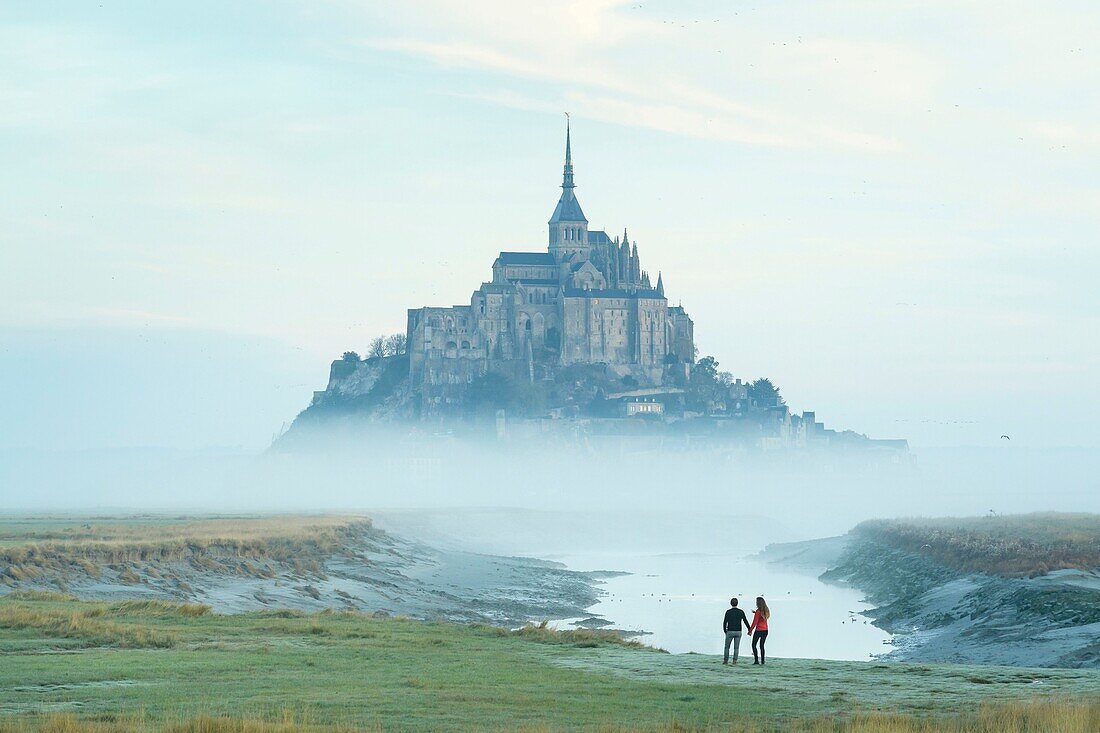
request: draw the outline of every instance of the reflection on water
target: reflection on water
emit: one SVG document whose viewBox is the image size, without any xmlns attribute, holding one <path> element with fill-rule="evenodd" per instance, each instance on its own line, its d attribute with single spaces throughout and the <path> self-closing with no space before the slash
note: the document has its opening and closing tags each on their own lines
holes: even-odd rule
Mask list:
<svg viewBox="0 0 1100 733">
<path fill-rule="evenodd" d="M 827 585 L 808 574 L 800 574 L 741 555 L 677 554 L 652 555 L 603 553 L 553 557 L 575 570 L 623 570 L 632 574 L 605 580 L 605 597 L 588 611 L 612 621 L 616 628 L 649 631 L 653 633 L 640 639 L 646 643 L 676 653 L 690 652 L 720 654 L 723 646 L 722 617 L 734 595 L 751 620 L 755 596 L 764 595 L 772 612 L 767 648 L 769 656 L 847 660 L 865 660 L 888 649 L 889 634 L 873 626 L 857 612 L 867 609 L 858 590 Z M 747 637 L 743 637 L 741 654 L 752 659 Z"/>
</svg>

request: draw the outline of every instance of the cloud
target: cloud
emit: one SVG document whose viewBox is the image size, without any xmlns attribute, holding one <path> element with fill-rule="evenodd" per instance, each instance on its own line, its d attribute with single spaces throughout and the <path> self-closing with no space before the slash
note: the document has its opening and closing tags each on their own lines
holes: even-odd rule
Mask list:
<svg viewBox="0 0 1100 733">
<path fill-rule="evenodd" d="M 411 39 L 386 39 L 367 43 L 372 48 L 426 58 L 441 66 L 491 72 L 520 79 L 548 82 L 560 85 L 561 89 L 541 99 L 508 91 L 490 91 L 460 95 L 511 108 L 535 111 L 579 110 L 575 115 L 605 122 L 647 128 L 688 137 L 774 147 L 801 147 L 824 143 L 837 147 L 860 149 L 869 152 L 898 152 L 903 148 L 898 140 L 817 124 L 810 124 L 770 110 L 754 107 L 684 83 L 638 84 L 605 69 L 590 65 L 578 71 L 568 64 L 546 63 L 485 46 L 457 42 L 435 43 Z"/>
<path fill-rule="evenodd" d="M 131 325 L 187 325 L 194 322 L 191 318 L 184 316 L 131 309 L 107 307 L 92 307 L 87 310 L 87 315 L 91 320 L 110 324 Z"/>
<path fill-rule="evenodd" d="M 853 100 L 879 96 L 904 104 L 926 95 L 932 75 L 916 53 L 884 43 L 861 43 L 821 39 L 781 53 L 764 42 L 746 24 L 688 21 L 676 23 L 620 0 L 593 2 L 501 3 L 429 3 L 430 10 L 402 14 L 399 20 L 379 12 L 380 36 L 361 42 L 370 49 L 420 58 L 445 69 L 466 72 L 485 88 L 463 95 L 517 109 L 567 109 L 579 116 L 702 139 L 787 148 L 819 146 L 876 153 L 895 153 L 904 148 L 895 135 L 870 134 L 843 114 L 840 121 L 774 94 L 776 74 L 785 74 L 792 88 L 824 78 L 825 57 L 843 60 L 844 71 L 833 71 L 828 101 L 852 71 L 857 82 L 845 91 Z M 504 78 L 529 82 L 521 94 L 494 89 Z"/>
</svg>

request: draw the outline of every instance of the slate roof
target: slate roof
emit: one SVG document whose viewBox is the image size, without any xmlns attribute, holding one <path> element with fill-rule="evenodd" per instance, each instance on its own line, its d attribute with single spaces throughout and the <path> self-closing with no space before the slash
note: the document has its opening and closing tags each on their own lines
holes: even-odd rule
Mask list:
<svg viewBox="0 0 1100 733">
<path fill-rule="evenodd" d="M 588 223 L 571 186 L 564 189 L 551 218 L 548 223 L 552 224 L 560 222 L 579 222 Z"/>
<path fill-rule="evenodd" d="M 489 282 L 487 283 L 483 283 L 479 290 L 482 293 L 507 294 L 515 292 L 514 286 L 511 282 L 501 283 Z"/>
<path fill-rule="evenodd" d="M 554 258 L 547 252 L 505 252 L 503 251 L 499 253 L 498 259 L 502 265 L 556 265 Z"/>
<path fill-rule="evenodd" d="M 588 231 L 588 242 L 594 244 L 600 244 L 609 243 L 612 241 L 605 231 L 600 230 L 596 231 Z"/>
</svg>

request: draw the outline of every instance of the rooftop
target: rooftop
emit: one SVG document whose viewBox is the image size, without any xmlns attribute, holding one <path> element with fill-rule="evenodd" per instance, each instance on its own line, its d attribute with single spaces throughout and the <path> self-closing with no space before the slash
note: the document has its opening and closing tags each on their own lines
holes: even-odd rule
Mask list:
<svg viewBox="0 0 1100 733">
<path fill-rule="evenodd" d="M 509 252 L 503 251 L 499 253 L 498 260 L 502 265 L 545 265 L 554 266 L 556 263 L 552 255 L 547 252 Z"/>
<path fill-rule="evenodd" d="M 550 220 L 549 223 L 570 222 L 587 223 L 587 220 L 573 191 L 572 186 L 564 189 Z"/>
</svg>

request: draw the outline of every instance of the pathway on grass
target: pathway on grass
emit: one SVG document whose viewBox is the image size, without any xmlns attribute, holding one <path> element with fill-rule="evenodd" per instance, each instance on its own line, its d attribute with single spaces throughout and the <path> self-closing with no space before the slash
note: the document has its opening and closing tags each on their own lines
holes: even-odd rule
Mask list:
<svg viewBox="0 0 1100 733">
<path fill-rule="evenodd" d="M 886 710 L 902 712 L 964 710 L 986 701 L 1031 700 L 1048 695 L 1100 698 L 1100 671 L 1093 670 L 837 661 L 794 659 L 772 659 L 764 666 L 753 666 L 751 656 L 746 664 L 743 657 L 737 665 L 723 666 L 719 656 L 691 654 L 675 655 L 606 647 L 554 659 L 553 663 L 572 668 L 607 672 L 630 679 L 671 684 L 720 684 L 747 691 L 775 693 L 784 696 L 802 696 L 809 706 L 840 709 Z"/>
</svg>

